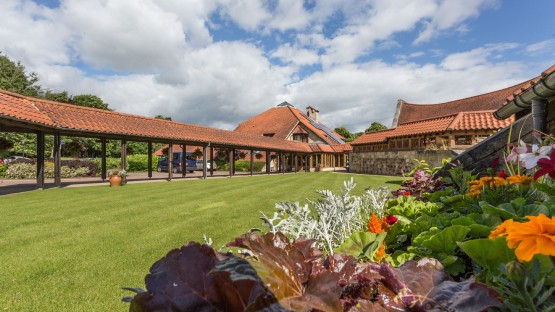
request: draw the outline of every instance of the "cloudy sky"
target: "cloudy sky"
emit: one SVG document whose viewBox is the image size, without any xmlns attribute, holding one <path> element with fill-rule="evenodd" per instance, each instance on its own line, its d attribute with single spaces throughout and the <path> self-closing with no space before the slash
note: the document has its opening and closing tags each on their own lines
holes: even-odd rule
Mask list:
<svg viewBox="0 0 555 312">
<path fill-rule="evenodd" d="M 55 92 L 66 90 L 71 94 L 97 94 L 116 111 L 149 116 L 160 114 L 171 116 L 173 120 L 232 130 L 241 122 L 286 100 L 302 110 L 309 105 L 319 108 L 321 121 L 332 127 L 345 126 L 352 131 L 362 131 L 374 120 L 390 126 L 398 98 L 413 103 L 436 103 L 475 95 L 509 86 L 536 76 L 555 63 L 555 1 L 547 0 L 268 0 L 0 0 L 0 51 L 40 76 L 39 84 Z"/>
</svg>

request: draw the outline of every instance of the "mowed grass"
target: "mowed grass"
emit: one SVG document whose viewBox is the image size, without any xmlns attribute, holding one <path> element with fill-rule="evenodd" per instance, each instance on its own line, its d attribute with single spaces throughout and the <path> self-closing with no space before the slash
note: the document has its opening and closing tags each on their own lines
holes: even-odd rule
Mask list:
<svg viewBox="0 0 555 312">
<path fill-rule="evenodd" d="M 305 202 L 306 198 L 317 199 L 316 189 L 330 189 L 336 191 L 353 175 L 357 186 L 356 192 L 360 193 L 370 186 L 388 185 L 395 189 L 402 179 L 396 177 L 341 174 L 322 172 L 280 175 L 180 181 L 161 183 L 134 184 L 119 188 L 103 186 L 57 189 L 50 189 L 0 197 L 0 310 L 9 311 L 126 311 L 130 307 L 120 299 L 132 294 L 120 288 L 124 286 L 144 287 L 144 278 L 152 264 L 171 250 L 193 240 L 201 241 L 203 233 L 213 239 L 216 248 L 254 227 L 261 227 L 259 210 L 271 214 L 277 201 L 298 201 Z"/>
</svg>

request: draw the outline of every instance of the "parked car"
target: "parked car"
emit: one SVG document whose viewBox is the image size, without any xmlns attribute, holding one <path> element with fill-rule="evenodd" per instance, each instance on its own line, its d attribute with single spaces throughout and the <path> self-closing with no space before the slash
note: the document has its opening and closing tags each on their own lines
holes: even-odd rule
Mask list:
<svg viewBox="0 0 555 312">
<path fill-rule="evenodd" d="M 11 156 L 3 160 L 3 163 L 7 165 L 12 162 L 16 161 L 17 160 L 30 160 L 32 159 L 20 156 Z"/>
<path fill-rule="evenodd" d="M 173 161 L 172 172 L 176 173 L 181 172 L 182 168 L 182 152 L 173 153 Z M 196 160 L 191 158 L 190 153 L 191 152 L 187 152 L 185 157 L 186 165 L 186 171 L 192 173 L 196 170 L 197 166 Z M 167 171 L 168 169 L 168 160 L 164 155 L 158 159 L 158 163 L 157 170 L 158 172 Z"/>
<path fill-rule="evenodd" d="M 213 167 L 213 169 L 217 169 L 217 164 L 215 162 L 207 161 L 207 170 L 210 170 L 211 168 L 212 165 Z M 196 166 L 196 170 L 203 170 L 203 164 L 205 164 L 201 161 L 197 161 Z"/>
</svg>

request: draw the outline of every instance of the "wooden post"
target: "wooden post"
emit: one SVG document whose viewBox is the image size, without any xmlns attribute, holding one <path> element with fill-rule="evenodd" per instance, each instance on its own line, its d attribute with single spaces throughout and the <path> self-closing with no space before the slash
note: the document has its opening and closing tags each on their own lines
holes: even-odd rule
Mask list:
<svg viewBox="0 0 555 312">
<path fill-rule="evenodd" d="M 234 156 L 233 154 L 234 152 L 232 148 L 228 153 L 229 169 L 229 177 L 232 177 L 233 173 L 233 168 L 232 168 L 234 160 Z"/>
<path fill-rule="evenodd" d="M 103 181 L 105 181 L 107 177 L 107 172 L 106 153 L 106 138 L 101 138 L 101 177 Z"/>
<path fill-rule="evenodd" d="M 254 163 L 254 150 L 251 149 L 250 152 L 250 173 L 251 177 L 253 175 Z"/>
<path fill-rule="evenodd" d="M 236 151 L 234 147 L 232 150 L 232 163 L 231 161 L 232 167 L 232 174 L 235 175 L 236 173 L 235 161 L 235 157 Z"/>
<path fill-rule="evenodd" d="M 207 145 L 203 145 L 203 152 L 202 150 L 203 156 L 203 160 L 202 158 L 203 164 L 203 179 L 206 179 L 207 175 Z M 211 163 L 211 167 L 212 169 L 212 165 Z"/>
<path fill-rule="evenodd" d="M 148 158 L 147 162 L 148 170 L 148 178 L 151 179 L 152 177 L 152 151 L 153 147 L 152 146 L 152 142 L 149 141 L 148 144 Z"/>
<path fill-rule="evenodd" d="M 181 165 L 182 177 L 186 177 L 187 165 L 187 158 L 186 145 L 184 144 L 180 146 L 182 147 Z"/>
<path fill-rule="evenodd" d="M 57 187 L 61 187 L 61 136 L 59 133 L 55 133 L 54 136 L 53 156 L 54 160 L 54 172 L 55 186 Z"/>
<path fill-rule="evenodd" d="M 310 172 L 310 166 L 309 159 L 308 155 L 309 157 L 308 153 L 305 153 L 305 172 Z"/>
<path fill-rule="evenodd" d="M 121 168 L 122 170 L 126 170 L 126 166 L 127 162 L 126 160 L 127 148 L 127 141 L 124 139 L 122 139 L 121 142 Z"/>
<path fill-rule="evenodd" d="M 45 140 L 45 135 L 43 131 L 38 131 L 37 134 L 37 147 L 36 145 L 37 154 L 36 173 L 37 189 L 43 189 L 44 187 L 44 166 L 45 160 L 44 162 Z"/>
<path fill-rule="evenodd" d="M 212 144 L 210 147 L 210 159 L 211 163 L 210 172 L 210 176 L 213 176 L 214 162 L 214 152 Z"/>
<path fill-rule="evenodd" d="M 294 172 L 297 173 L 298 169 L 298 155 L 296 154 L 294 154 Z"/>
<path fill-rule="evenodd" d="M 173 144 L 171 143 L 169 143 L 168 150 L 167 164 L 168 172 L 168 180 L 171 181 L 173 177 Z"/>
<path fill-rule="evenodd" d="M 265 151 L 266 161 L 266 174 L 270 175 L 270 156 L 271 156 L 269 151 L 267 150 Z"/>
</svg>

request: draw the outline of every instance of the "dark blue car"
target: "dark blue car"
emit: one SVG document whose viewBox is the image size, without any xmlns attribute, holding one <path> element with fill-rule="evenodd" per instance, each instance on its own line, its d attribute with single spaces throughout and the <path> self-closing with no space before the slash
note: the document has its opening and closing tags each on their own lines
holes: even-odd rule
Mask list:
<svg viewBox="0 0 555 312">
<path fill-rule="evenodd" d="M 181 172 L 182 168 L 182 152 L 173 153 L 173 164 L 172 169 L 173 173 Z M 186 162 L 186 170 L 193 173 L 197 166 L 196 159 L 191 158 L 191 153 L 187 151 L 185 160 Z M 158 159 L 158 163 L 157 170 L 158 172 L 167 171 L 168 169 L 168 160 L 164 155 Z"/>
</svg>

